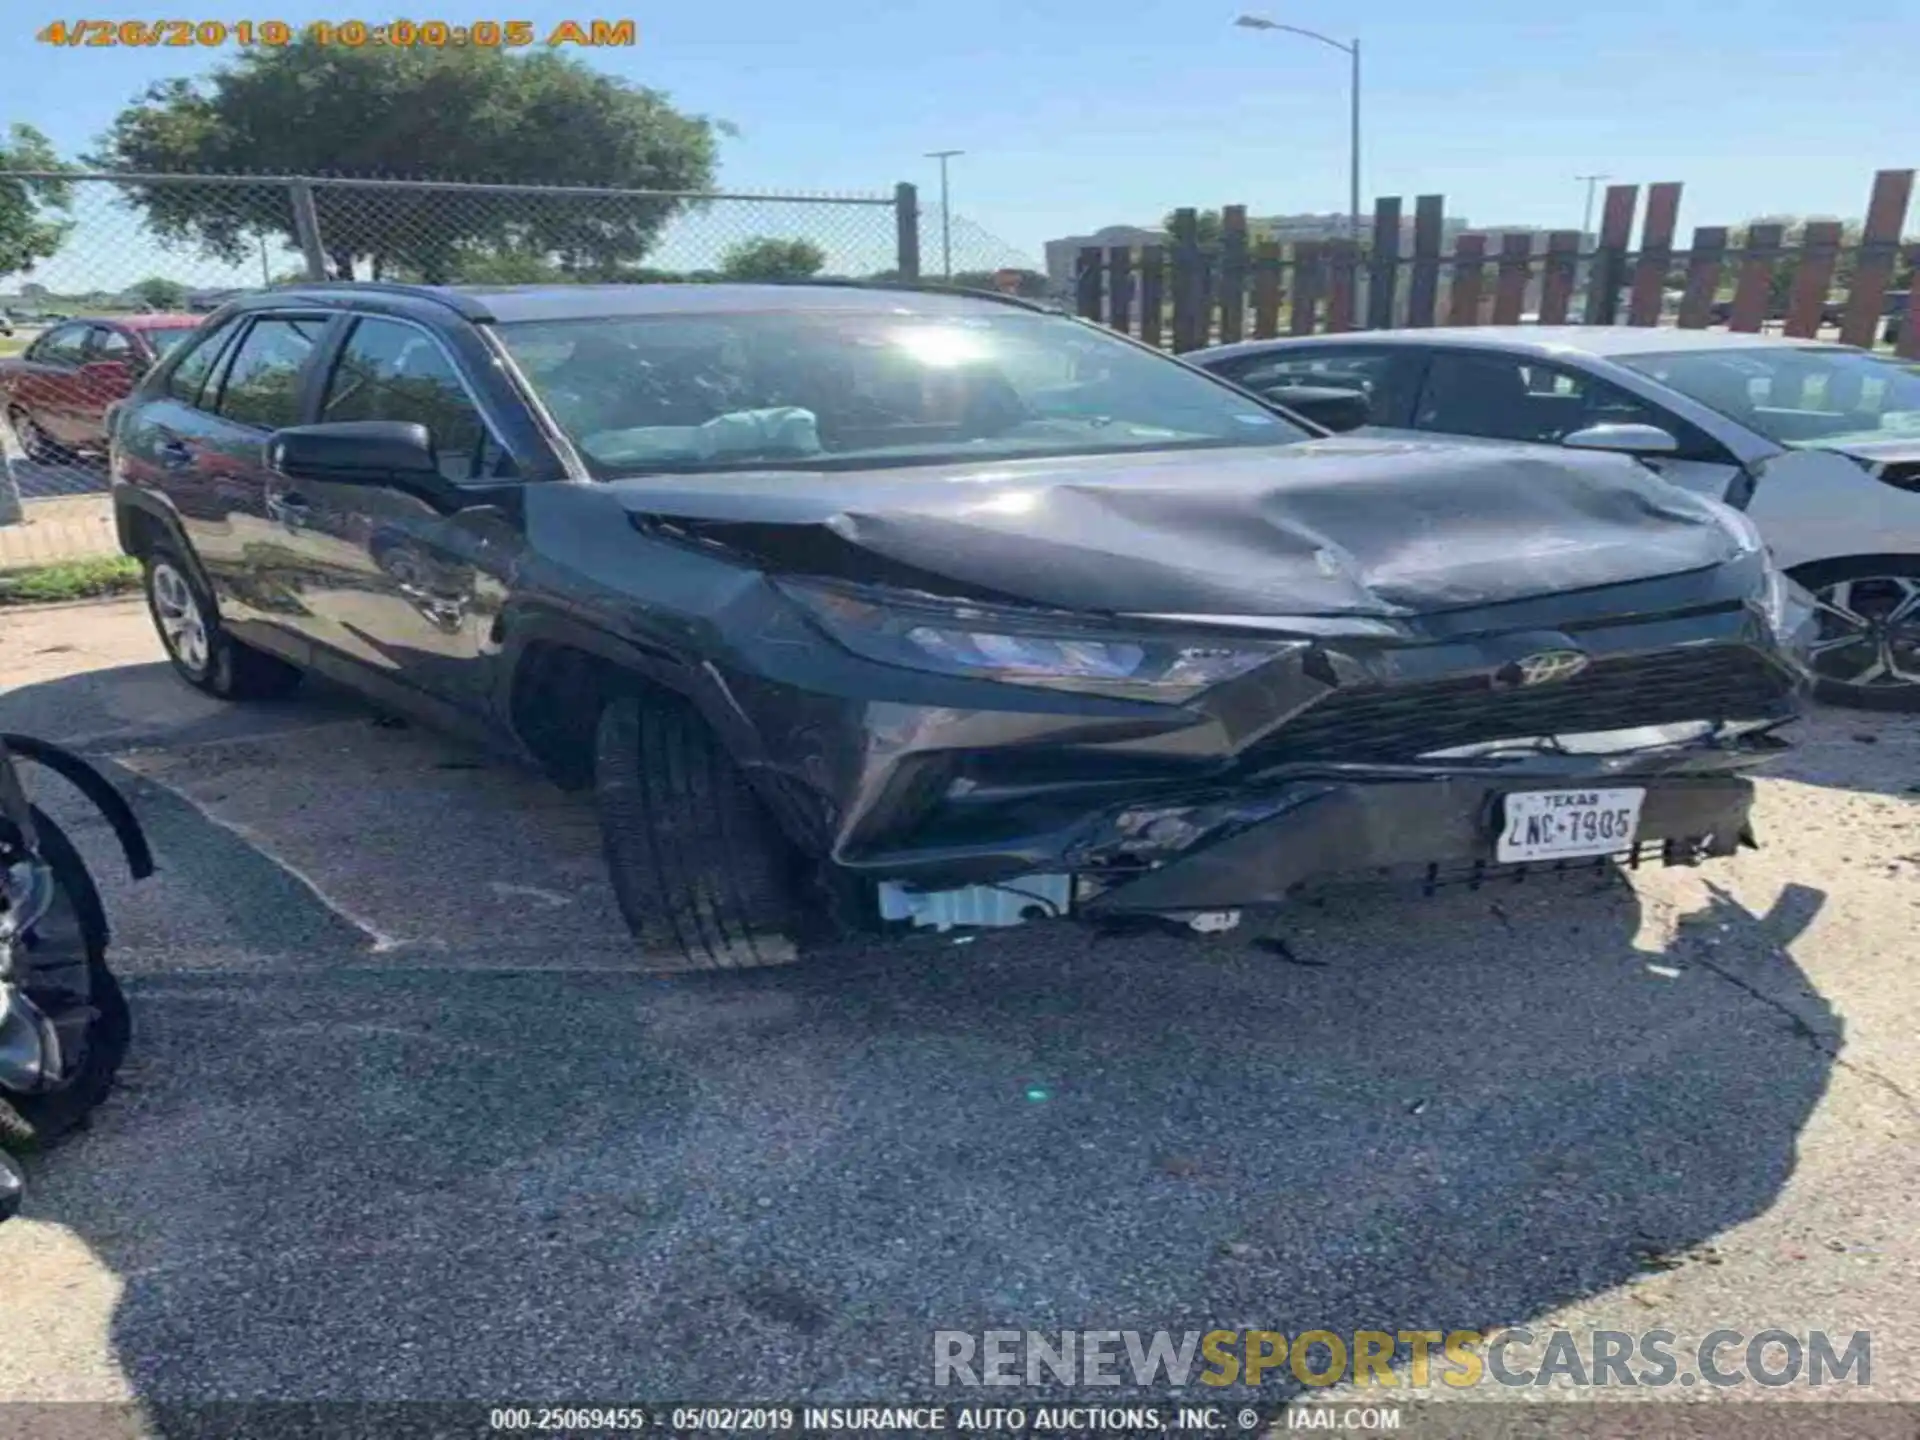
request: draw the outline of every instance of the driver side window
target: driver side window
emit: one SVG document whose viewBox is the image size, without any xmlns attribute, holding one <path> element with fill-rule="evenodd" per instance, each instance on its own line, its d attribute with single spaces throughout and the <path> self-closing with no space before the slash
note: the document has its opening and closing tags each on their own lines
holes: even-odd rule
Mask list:
<svg viewBox="0 0 1920 1440">
<path fill-rule="evenodd" d="M 78 366 L 84 358 L 89 329 L 86 325 L 74 324 L 61 327 L 48 333 L 35 343 L 30 358 L 37 363 L 66 366 Z"/>
<path fill-rule="evenodd" d="M 463 381 L 432 336 L 410 324 L 364 316 L 355 323 L 329 377 L 320 419 L 325 422 L 385 420 L 420 423 L 430 431 L 441 474 L 455 484 L 511 475 L 511 459 L 489 432 Z"/>
</svg>

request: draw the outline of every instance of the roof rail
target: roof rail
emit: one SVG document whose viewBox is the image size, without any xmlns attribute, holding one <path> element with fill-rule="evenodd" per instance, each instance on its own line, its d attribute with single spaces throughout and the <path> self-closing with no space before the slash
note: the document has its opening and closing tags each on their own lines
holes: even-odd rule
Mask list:
<svg viewBox="0 0 1920 1440">
<path fill-rule="evenodd" d="M 326 281 L 299 281 L 270 288 L 271 293 L 278 295 L 299 295 L 303 294 L 335 296 L 344 293 L 363 293 L 370 291 L 435 301 L 469 318 L 485 318 L 486 310 L 460 291 L 449 287 L 384 280 L 330 280 Z"/>
<path fill-rule="evenodd" d="M 1057 313 L 1061 307 L 1027 297 L 930 280 L 886 280 L 828 277 L 806 279 L 742 282 L 774 285 L 830 287 L 939 294 L 955 294 L 994 301 L 1041 313 Z"/>
<path fill-rule="evenodd" d="M 830 277 L 796 279 L 666 282 L 585 282 L 589 284 L 636 285 L 669 284 L 782 286 L 794 288 L 844 288 L 876 291 L 959 295 L 1000 303 L 1038 313 L 1062 313 L 1062 306 L 1021 296 L 934 281 L 888 280 Z M 550 286 L 536 282 L 530 286 L 441 286 L 382 280 L 322 281 L 300 281 L 270 288 L 279 295 L 307 293 L 319 294 L 376 291 L 437 301 L 471 318 L 484 318 L 488 312 L 467 293 L 503 289 L 530 288 L 564 290 L 572 287 L 566 282 L 555 282 Z"/>
</svg>

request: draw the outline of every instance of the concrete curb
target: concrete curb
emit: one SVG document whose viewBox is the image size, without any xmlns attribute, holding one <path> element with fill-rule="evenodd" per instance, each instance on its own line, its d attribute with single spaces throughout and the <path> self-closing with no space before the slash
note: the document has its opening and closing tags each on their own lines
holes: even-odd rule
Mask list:
<svg viewBox="0 0 1920 1440">
<path fill-rule="evenodd" d="M 24 503 L 24 518 L 18 523 L 0 525 L 0 572 L 27 569 L 69 561 L 111 557 L 120 553 L 110 495 L 35 499 Z"/>
<path fill-rule="evenodd" d="M 121 602 L 138 602 L 143 600 L 143 593 L 137 588 L 116 593 L 89 597 L 77 600 L 11 603 L 0 600 L 0 615 L 31 615 L 66 610 L 81 609 Z"/>
</svg>

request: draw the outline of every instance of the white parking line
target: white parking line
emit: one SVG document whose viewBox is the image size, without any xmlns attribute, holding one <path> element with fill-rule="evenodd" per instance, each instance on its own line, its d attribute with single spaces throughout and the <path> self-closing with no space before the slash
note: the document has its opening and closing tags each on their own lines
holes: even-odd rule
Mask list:
<svg viewBox="0 0 1920 1440">
<path fill-rule="evenodd" d="M 328 911 L 366 936 L 372 952 L 377 954 L 395 950 L 407 943 L 382 931 L 378 927 L 330 897 L 315 880 L 278 852 L 251 828 L 220 816 L 183 789 L 145 772 L 136 771 L 144 781 L 154 785 L 185 803 L 207 822 L 231 834 L 294 878 Z"/>
</svg>

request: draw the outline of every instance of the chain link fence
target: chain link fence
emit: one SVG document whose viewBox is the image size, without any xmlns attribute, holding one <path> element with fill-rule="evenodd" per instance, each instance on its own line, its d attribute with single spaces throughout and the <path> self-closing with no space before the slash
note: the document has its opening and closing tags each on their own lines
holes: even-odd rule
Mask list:
<svg viewBox="0 0 1920 1440">
<path fill-rule="evenodd" d="M 0 277 L 0 449 L 0 525 L 18 518 L 18 500 L 104 491 L 104 413 L 166 349 L 227 300 L 260 289 L 321 279 L 488 285 L 852 278 L 941 280 L 950 259 L 955 283 L 977 283 L 1014 268 L 1032 275 L 1025 257 L 964 218 L 921 208 L 915 186 L 862 195 L 686 193 L 310 176 L 119 175 L 0 171 L 0 232 L 34 237 L 28 271 Z"/>
</svg>

